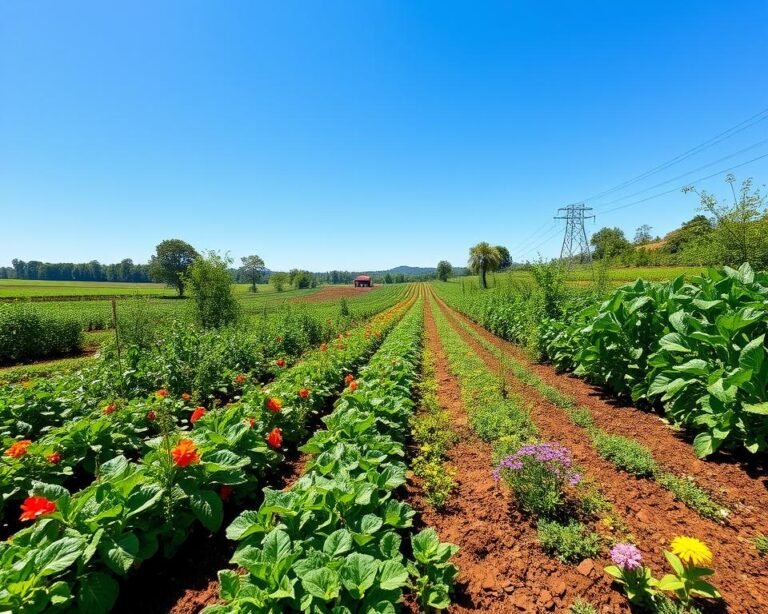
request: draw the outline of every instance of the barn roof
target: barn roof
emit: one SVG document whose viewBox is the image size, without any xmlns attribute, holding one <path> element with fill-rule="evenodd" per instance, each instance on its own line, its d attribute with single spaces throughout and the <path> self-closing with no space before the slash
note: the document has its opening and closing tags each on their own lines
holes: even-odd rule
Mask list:
<svg viewBox="0 0 768 614">
<path fill-rule="evenodd" d="M 364 275 L 360 275 L 355 278 L 355 281 L 370 281 L 372 277 Z"/>
</svg>

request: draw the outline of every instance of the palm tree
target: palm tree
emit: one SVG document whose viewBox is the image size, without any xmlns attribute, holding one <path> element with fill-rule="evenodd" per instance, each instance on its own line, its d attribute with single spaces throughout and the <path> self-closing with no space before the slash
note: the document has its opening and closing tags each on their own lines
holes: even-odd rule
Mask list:
<svg viewBox="0 0 768 614">
<path fill-rule="evenodd" d="M 481 288 L 487 288 L 486 275 L 487 271 L 494 271 L 498 269 L 502 261 L 502 256 L 496 247 L 492 247 L 488 242 L 481 242 L 470 248 L 468 266 L 473 273 L 479 274 Z"/>
</svg>

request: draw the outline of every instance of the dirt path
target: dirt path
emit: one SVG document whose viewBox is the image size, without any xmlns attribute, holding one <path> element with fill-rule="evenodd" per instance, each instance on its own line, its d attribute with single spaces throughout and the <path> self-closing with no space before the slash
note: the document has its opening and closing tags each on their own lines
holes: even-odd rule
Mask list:
<svg viewBox="0 0 768 614">
<path fill-rule="evenodd" d="M 658 576 L 667 568 L 661 552 L 675 535 L 688 535 L 701 538 L 709 545 L 715 556 L 713 581 L 723 594 L 730 612 L 768 612 L 768 580 L 762 560 L 758 558 L 736 526 L 722 526 L 700 517 L 681 503 L 674 500 L 672 495 L 652 480 L 638 479 L 617 470 L 595 452 L 583 430 L 571 423 L 562 411 L 550 403 L 534 390 L 510 375 L 509 384 L 514 393 L 531 402 L 531 414 L 545 438 L 559 442 L 572 450 L 575 459 L 584 472 L 598 483 L 603 493 L 631 529 L 646 558 Z M 481 357 L 491 371 L 498 372 L 499 361 L 456 323 L 457 316 L 440 302 L 440 307 L 448 316 L 449 322 L 466 343 Z M 649 434 L 640 435 L 640 441 L 646 442 Z"/>
<path fill-rule="evenodd" d="M 438 382 L 438 401 L 451 416 L 459 441 L 448 453 L 448 462 L 457 469 L 457 490 L 453 493 L 445 510 L 438 512 L 429 507 L 422 497 L 417 482 L 410 483 L 411 503 L 418 509 L 425 524 L 436 528 L 442 540 L 457 544 L 461 547 L 454 559 L 460 570 L 455 604 L 449 609 L 452 613 L 475 612 L 505 613 L 514 612 L 565 612 L 576 597 L 582 597 L 610 613 L 627 611 L 623 598 L 613 591 L 604 575 L 590 563 L 577 570 L 543 554 L 536 540 L 536 532 L 531 522 L 520 515 L 513 504 L 510 494 L 491 477 L 491 446 L 473 435 L 462 404 L 458 380 L 451 374 L 446 356 L 440 343 L 434 319 L 427 304 L 425 315 L 426 345 L 435 358 L 435 371 Z"/>
<path fill-rule="evenodd" d="M 310 303 L 321 302 L 328 302 L 344 298 L 350 298 L 359 296 L 376 290 L 382 286 L 356 288 L 351 286 L 324 286 L 317 291 L 293 299 L 294 302 L 306 302 Z"/>
</svg>

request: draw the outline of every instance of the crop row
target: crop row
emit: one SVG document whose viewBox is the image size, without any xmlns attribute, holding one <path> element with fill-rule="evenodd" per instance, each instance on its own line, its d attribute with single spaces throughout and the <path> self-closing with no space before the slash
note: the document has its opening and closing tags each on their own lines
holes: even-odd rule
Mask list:
<svg viewBox="0 0 768 614">
<path fill-rule="evenodd" d="M 697 484 L 692 477 L 678 475 L 662 466 L 654 457 L 650 449 L 635 439 L 610 433 L 600 428 L 595 424 L 589 408 L 578 408 L 574 398 L 549 385 L 516 359 L 498 348 L 466 324 L 457 318 L 456 323 L 461 328 L 486 350 L 498 357 L 516 378 L 534 390 L 556 407 L 564 411 L 571 421 L 585 430 L 598 454 L 610 462 L 618 469 L 630 473 L 636 477 L 654 479 L 663 487 L 669 490 L 677 498 L 703 517 L 722 522 L 727 518 L 729 511 L 713 501 L 710 494 Z"/>
<path fill-rule="evenodd" d="M 739 269 L 710 269 L 699 276 L 659 283 L 641 281 L 619 288 L 605 300 L 552 319 L 543 313 L 533 327 L 537 345 L 558 369 L 571 371 L 637 402 L 661 406 L 670 420 L 697 433 L 693 444 L 699 457 L 707 456 L 721 448 L 745 448 L 752 453 L 768 450 L 768 273 L 754 273 L 747 263 Z M 445 291 L 446 284 L 436 287 L 444 299 L 496 334 L 518 342 L 528 336 L 531 319 L 524 316 L 533 303 L 522 296 L 486 298 L 476 295 L 462 297 L 456 292 Z"/>
<path fill-rule="evenodd" d="M 231 563 L 246 570 L 245 575 L 226 569 L 219 573 L 222 604 L 206 608 L 206 614 L 285 611 L 384 613 L 394 612 L 406 587 L 410 587 L 426 609 L 447 607 L 456 569 L 449 561 L 457 547 L 440 543 L 435 531 L 430 528 L 412 537 L 409 549 L 414 558 L 408 561 L 401 550 L 401 533 L 412 525 L 414 510 L 393 497 L 394 491 L 405 483 L 404 442 L 414 405 L 410 397 L 417 380 L 422 331 L 422 304 L 420 300 L 337 402 L 333 413 L 324 419 L 326 430 L 318 431 L 301 450 L 311 455 L 303 476 L 287 491 L 265 490 L 264 502 L 258 510 L 244 512 L 228 527 L 227 536 L 240 542 Z"/>
<path fill-rule="evenodd" d="M 199 524 L 211 531 L 219 530 L 223 515 L 222 498 L 250 496 L 257 489 L 268 469 L 281 462 L 284 445 L 303 439 L 310 414 L 320 410 L 340 386 L 345 375 L 365 360 L 405 312 L 408 304 L 402 304 L 330 345 L 308 353 L 302 362 L 282 374 L 265 389 L 254 386 L 235 403 L 205 412 L 190 425 L 177 423 L 175 402 L 164 400 L 153 408 L 157 435 L 144 441 L 146 451 L 133 461 L 120 454 L 98 466 L 96 481 L 73 494 L 60 485 L 36 482 L 21 508 L 21 522 L 35 522 L 0 545 L 0 610 L 26 612 L 72 608 L 85 612 L 101 612 L 110 609 L 118 593 L 118 577 L 126 574 L 139 563 L 161 552 L 169 556 L 186 538 L 191 528 Z M 145 406 L 135 412 L 130 404 L 110 412 L 109 417 L 130 414 L 126 421 L 147 420 Z"/>
</svg>

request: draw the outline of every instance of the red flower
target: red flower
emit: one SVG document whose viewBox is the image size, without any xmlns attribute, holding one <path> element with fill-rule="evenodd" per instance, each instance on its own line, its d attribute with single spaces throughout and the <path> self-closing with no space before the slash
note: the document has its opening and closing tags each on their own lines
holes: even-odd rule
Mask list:
<svg viewBox="0 0 768 614">
<path fill-rule="evenodd" d="M 286 363 L 286 361 L 282 358 L 281 358 L 276 361 L 276 365 L 281 368 L 285 367 Z"/>
<path fill-rule="evenodd" d="M 354 391 L 356 390 L 358 386 L 356 381 L 352 381 L 349 385 L 349 389 L 352 391 Z"/>
<path fill-rule="evenodd" d="M 245 375 L 241 374 L 238 374 L 234 379 L 234 383 L 238 385 L 243 385 L 241 384 L 245 383 L 246 379 Z"/>
<path fill-rule="evenodd" d="M 284 339 L 283 338 L 282 336 L 276 336 L 275 339 L 275 341 L 279 343 L 280 342 Z"/>
<path fill-rule="evenodd" d="M 10 457 L 15 458 L 19 458 L 27 454 L 27 447 L 33 442 L 30 440 L 21 440 L 16 442 L 15 442 L 5 451 L 4 455 Z"/>
<path fill-rule="evenodd" d="M 188 393 L 183 393 L 182 392 L 181 397 L 184 401 L 188 401 L 191 400 L 191 395 Z"/>
<path fill-rule="evenodd" d="M 103 413 L 107 415 L 111 415 L 117 408 L 115 404 L 109 404 L 104 408 Z"/>
<path fill-rule="evenodd" d="M 39 516 L 52 513 L 56 511 L 56 506 L 55 502 L 51 501 L 44 497 L 37 496 L 33 497 L 28 497 L 21 505 L 22 514 L 20 516 L 20 520 L 24 521 L 29 520 L 34 520 Z"/>
<path fill-rule="evenodd" d="M 191 439 L 182 439 L 172 451 L 173 460 L 175 465 L 179 467 L 184 468 L 191 464 L 199 462 L 200 457 L 195 444 Z"/>
<path fill-rule="evenodd" d="M 282 444 L 282 432 L 280 428 L 276 427 L 269 433 L 266 439 L 269 446 L 275 449 L 279 449 Z"/>
<path fill-rule="evenodd" d="M 335 347 L 338 347 L 336 348 L 343 351 L 344 350 L 344 346 L 343 344 L 339 344 Z"/>
<path fill-rule="evenodd" d="M 344 378 L 344 380 L 345 384 L 349 384 L 354 380 L 354 376 L 351 374 L 347 374 Z"/>
<path fill-rule="evenodd" d="M 162 399 L 166 398 L 169 394 L 169 390 L 163 388 L 156 391 L 155 395 L 158 399 Z"/>
<path fill-rule="evenodd" d="M 309 390 L 305 388 L 301 388 L 298 393 L 301 398 L 306 399 L 309 397 Z"/>
<path fill-rule="evenodd" d="M 232 487 L 228 485 L 221 485 L 219 492 L 219 496 L 224 503 L 228 502 L 230 498 L 233 491 Z"/>
<path fill-rule="evenodd" d="M 274 413 L 277 413 L 281 411 L 282 407 L 282 400 L 275 398 L 270 398 L 266 400 L 266 408 Z"/>
<path fill-rule="evenodd" d="M 326 352 L 327 350 L 327 345 L 326 343 L 322 343 L 320 347 L 321 352 Z"/>
<path fill-rule="evenodd" d="M 152 410 L 149 410 L 146 415 L 146 419 L 151 422 L 155 421 L 157 416 L 156 417 L 156 412 Z"/>
<path fill-rule="evenodd" d="M 207 413 L 204 407 L 197 407 L 192 414 L 190 418 L 190 422 L 194 424 L 194 423 Z"/>
<path fill-rule="evenodd" d="M 248 417 L 247 420 L 250 426 L 250 428 L 254 428 L 256 421 L 253 417 Z"/>
<path fill-rule="evenodd" d="M 54 451 L 54 452 L 47 456 L 47 461 L 51 464 L 55 465 L 59 463 L 61 460 L 61 455 L 58 451 Z"/>
</svg>

